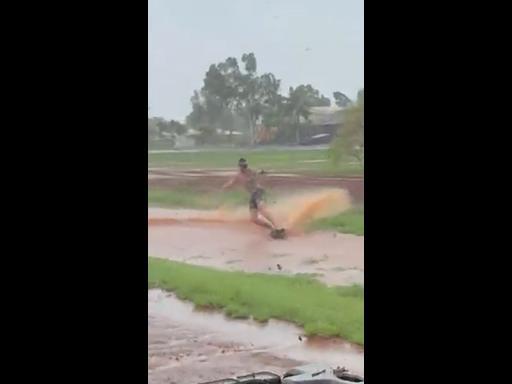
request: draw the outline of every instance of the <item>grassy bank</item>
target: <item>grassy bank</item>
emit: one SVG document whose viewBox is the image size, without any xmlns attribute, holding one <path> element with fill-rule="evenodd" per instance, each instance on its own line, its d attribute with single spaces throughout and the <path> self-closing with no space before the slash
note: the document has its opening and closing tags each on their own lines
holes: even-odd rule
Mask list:
<svg viewBox="0 0 512 384">
<path fill-rule="evenodd" d="M 364 233 L 364 209 L 359 207 L 342 213 L 338 215 L 314 221 L 309 225 L 308 229 L 312 231 L 317 230 L 331 230 L 343 233 L 348 233 L 362 236 Z"/>
<path fill-rule="evenodd" d="M 211 209 L 215 209 L 221 206 L 233 206 L 248 205 L 248 200 L 247 192 L 239 190 L 221 191 L 206 191 L 200 192 L 185 188 L 177 189 L 156 189 L 152 188 L 148 190 L 148 205 L 156 207 L 169 208 Z"/>
<path fill-rule="evenodd" d="M 348 287 L 328 287 L 319 282 L 306 277 L 292 277 L 262 274 L 222 271 L 150 257 L 148 261 L 148 283 L 150 288 L 158 288 L 176 293 L 179 298 L 189 300 L 199 306 L 221 309 L 229 316 L 237 318 L 245 318 L 252 317 L 260 322 L 272 318 L 289 321 L 303 327 L 308 335 L 338 336 L 355 343 L 363 344 L 363 288 L 358 286 Z"/>
<path fill-rule="evenodd" d="M 251 167 L 258 169 L 264 169 L 284 172 L 288 171 L 306 174 L 325 175 L 359 175 L 363 173 L 362 166 L 358 164 L 345 163 L 335 166 L 329 161 L 327 149 L 304 150 L 294 149 L 266 149 L 262 150 L 238 149 L 225 149 L 223 150 L 208 150 L 197 152 L 155 153 L 148 154 L 148 167 L 166 167 L 182 169 L 202 168 L 206 169 L 219 168 L 236 168 L 237 161 L 241 157 L 247 158 Z"/>
</svg>

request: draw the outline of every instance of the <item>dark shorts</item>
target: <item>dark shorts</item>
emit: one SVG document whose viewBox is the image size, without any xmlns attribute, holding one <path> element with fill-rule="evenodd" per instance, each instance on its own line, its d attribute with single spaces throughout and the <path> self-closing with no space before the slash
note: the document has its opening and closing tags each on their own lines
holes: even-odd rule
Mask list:
<svg viewBox="0 0 512 384">
<path fill-rule="evenodd" d="M 265 192 L 263 189 L 259 188 L 252 193 L 250 197 L 249 206 L 251 210 L 258 209 L 259 205 L 263 200 L 264 202 L 264 196 Z"/>
</svg>

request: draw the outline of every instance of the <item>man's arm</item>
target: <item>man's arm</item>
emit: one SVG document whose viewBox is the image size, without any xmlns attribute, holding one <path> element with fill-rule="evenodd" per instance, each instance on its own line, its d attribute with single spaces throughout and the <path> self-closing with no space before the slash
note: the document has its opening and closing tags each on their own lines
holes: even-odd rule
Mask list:
<svg viewBox="0 0 512 384">
<path fill-rule="evenodd" d="M 225 183 L 222 187 L 223 190 L 225 190 L 233 186 L 236 182 L 238 178 L 239 177 L 235 176 L 234 177 Z"/>
</svg>

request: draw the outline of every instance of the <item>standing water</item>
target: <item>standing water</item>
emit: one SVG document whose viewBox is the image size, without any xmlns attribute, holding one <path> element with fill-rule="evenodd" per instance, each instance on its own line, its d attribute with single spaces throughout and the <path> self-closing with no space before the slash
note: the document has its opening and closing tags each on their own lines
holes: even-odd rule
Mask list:
<svg viewBox="0 0 512 384">
<path fill-rule="evenodd" d="M 160 290 L 148 290 L 148 332 L 149 336 L 148 355 L 149 383 L 172 382 L 173 377 L 191 380 L 210 380 L 257 371 L 268 370 L 281 374 L 291 367 L 305 363 L 323 363 L 334 367 L 344 366 L 354 373 L 363 374 L 364 366 L 364 355 L 363 348 L 337 339 L 306 338 L 301 329 L 289 323 L 273 320 L 263 324 L 248 320 L 230 320 L 220 313 L 196 310 L 192 304 L 180 301 L 175 297 Z"/>
</svg>

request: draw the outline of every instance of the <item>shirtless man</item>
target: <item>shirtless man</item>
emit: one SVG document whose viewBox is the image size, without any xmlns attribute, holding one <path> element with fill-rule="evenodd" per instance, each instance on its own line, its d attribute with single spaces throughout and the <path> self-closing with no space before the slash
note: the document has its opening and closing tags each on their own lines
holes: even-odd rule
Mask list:
<svg viewBox="0 0 512 384">
<path fill-rule="evenodd" d="M 246 159 L 242 158 L 238 161 L 239 172 L 230 180 L 224 184 L 223 189 L 224 190 L 236 184 L 243 184 L 245 188 L 250 194 L 249 207 L 250 209 L 251 221 L 256 224 L 270 229 L 274 231 L 278 231 L 284 232 L 284 230 L 278 228 L 273 218 L 266 208 L 264 201 L 265 190 L 259 185 L 257 178 L 257 173 L 250 169 Z M 259 214 L 265 219 L 262 219 L 257 215 Z"/>
</svg>

